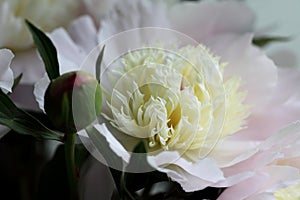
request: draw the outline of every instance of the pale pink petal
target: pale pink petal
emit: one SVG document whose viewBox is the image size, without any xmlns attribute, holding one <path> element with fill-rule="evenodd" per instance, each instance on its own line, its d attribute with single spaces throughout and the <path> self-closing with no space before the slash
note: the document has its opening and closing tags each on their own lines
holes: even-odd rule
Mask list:
<svg viewBox="0 0 300 200">
<path fill-rule="evenodd" d="M 226 175 L 231 175 L 235 173 L 252 170 L 259 169 L 265 165 L 269 164 L 275 160 L 283 157 L 285 148 L 290 145 L 292 141 L 300 142 L 300 122 L 296 122 L 288 126 L 262 142 L 251 150 L 252 149 L 245 149 L 245 152 L 236 158 L 234 159 L 241 158 L 245 158 L 238 161 L 240 162 L 233 162 L 232 160 L 228 160 L 227 165 L 223 170 Z M 213 154 L 211 155 L 218 159 L 218 157 Z M 247 142 L 241 142 L 241 144 L 245 144 Z M 222 149 L 227 149 L 225 145 Z M 232 148 L 228 148 L 227 152 Z M 236 144 L 237 144 L 241 141 L 237 141 Z M 242 156 L 245 155 L 249 154 L 249 156 Z M 235 155 L 234 151 L 232 155 Z M 248 152 L 254 152 L 250 154 Z M 220 152 L 221 148 L 218 152 Z"/>
<path fill-rule="evenodd" d="M 220 56 L 222 62 L 228 63 L 228 64 L 225 70 L 225 78 L 235 76 L 239 76 L 242 81 L 242 91 L 247 91 L 247 96 L 246 103 L 250 104 L 254 108 L 250 111 L 253 111 L 253 109 L 258 110 L 264 107 L 265 103 L 270 99 L 275 86 L 277 81 L 277 71 L 276 67 L 272 61 L 265 55 L 263 51 L 252 45 L 252 41 L 253 35 L 249 34 L 241 35 L 243 36 L 237 35 L 229 34 L 213 38 L 213 41 L 209 42 L 209 46 L 216 55 Z"/>
<path fill-rule="evenodd" d="M 230 187 L 239 183 L 254 176 L 255 174 L 255 172 L 251 171 L 247 171 L 240 173 L 236 173 L 233 175 L 227 177 L 223 180 L 209 186 L 214 187 L 222 188 L 226 187 Z"/>
<path fill-rule="evenodd" d="M 260 199 L 263 197 L 269 196 L 271 194 L 275 191 L 282 188 L 287 187 L 294 184 L 298 182 L 300 176 L 299 174 L 299 170 L 295 168 L 288 166 L 267 166 L 258 171 L 256 175 L 240 183 L 226 189 L 220 196 L 217 200 L 225 200 L 234 198 L 237 199 L 250 199 L 248 200 L 256 199 Z"/>
<path fill-rule="evenodd" d="M 212 2 L 203 1 L 199 2 L 181 2 L 176 4 L 170 8 L 169 15 L 170 21 L 174 29 L 186 34 L 201 43 L 205 42 L 208 38 L 212 38 L 216 35 L 221 34 L 232 32 L 237 33 L 244 33 L 252 30 L 253 26 L 254 19 L 254 15 L 252 11 L 243 3 L 234 1 L 218 2 Z"/>
<path fill-rule="evenodd" d="M 219 196 L 218 200 L 224 200 L 241 199 L 245 199 L 251 195 L 252 194 L 253 194 L 261 188 L 264 183 L 269 177 L 267 174 L 259 173 L 256 174 L 256 175 L 238 184 L 228 188 Z"/>
<path fill-rule="evenodd" d="M 293 185 L 298 183 L 300 179 L 299 169 L 289 166 L 270 165 L 265 167 L 261 171 L 270 175 L 270 176 L 267 180 L 264 185 L 264 187 L 260 188 L 260 193 L 267 192 L 274 192 L 277 190 Z"/>
<path fill-rule="evenodd" d="M 278 79 L 277 84 L 271 96 L 271 101 L 267 102 L 262 109 L 252 112 L 250 117 L 247 121 L 247 127 L 249 128 L 243 130 L 238 134 L 240 138 L 249 139 L 264 139 L 266 138 L 286 125 L 294 121 L 299 120 L 300 112 L 300 92 L 296 89 L 299 84 L 297 84 L 300 79 L 300 71 L 293 69 L 286 69 L 278 68 Z"/>
<path fill-rule="evenodd" d="M 13 73 L 10 67 L 11 62 L 14 56 L 12 52 L 10 50 L 6 49 L 0 49 L 0 89 L 2 89 L 6 92 L 11 92 L 11 89 L 13 85 L 14 80 Z"/>
</svg>

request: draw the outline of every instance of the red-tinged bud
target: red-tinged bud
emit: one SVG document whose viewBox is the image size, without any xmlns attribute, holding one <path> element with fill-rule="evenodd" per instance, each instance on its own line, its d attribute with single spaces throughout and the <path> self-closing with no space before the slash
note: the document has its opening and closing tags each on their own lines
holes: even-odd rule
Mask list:
<svg viewBox="0 0 300 200">
<path fill-rule="evenodd" d="M 59 130 L 65 133 L 73 133 L 84 128 L 93 122 L 99 116 L 101 109 L 102 99 L 101 88 L 99 83 L 94 77 L 87 73 L 82 71 L 77 71 L 75 72 L 71 72 L 64 74 L 51 82 L 46 91 L 45 96 L 45 103 L 44 107 L 47 114 L 54 126 Z"/>
</svg>

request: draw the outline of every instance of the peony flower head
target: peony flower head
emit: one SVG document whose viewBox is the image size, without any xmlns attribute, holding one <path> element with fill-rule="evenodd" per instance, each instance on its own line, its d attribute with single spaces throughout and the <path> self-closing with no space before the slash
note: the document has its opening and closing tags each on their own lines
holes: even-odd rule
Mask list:
<svg viewBox="0 0 300 200">
<path fill-rule="evenodd" d="M 111 77 L 115 76 L 116 83 L 112 83 L 112 91 L 108 92 L 107 99 L 108 105 L 112 113 L 110 117 L 105 112 L 105 116 L 111 121 L 112 125 L 124 133 L 130 136 L 147 140 L 149 151 L 152 149 L 159 149 L 173 151 L 179 151 L 185 159 L 195 162 L 203 157 L 217 141 L 218 139 L 236 132 L 242 128 L 249 113 L 249 107 L 244 104 L 246 93 L 240 91 L 240 78 L 236 77 L 224 78 L 223 75 L 226 70 L 225 64 L 220 64 L 219 59 L 214 57 L 204 46 L 200 45 L 195 47 L 191 46 L 187 46 L 173 50 L 172 55 L 162 48 L 154 49 L 142 49 L 131 52 L 121 58 L 120 69 L 112 67 L 111 73 L 107 72 L 107 76 Z"/>
<path fill-rule="evenodd" d="M 108 141 L 112 150 L 123 159 L 126 165 L 129 161 L 131 152 L 138 140 L 146 140 L 149 152 L 148 161 L 156 169 L 167 174 L 171 179 L 179 183 L 185 191 L 195 191 L 209 186 L 216 187 L 229 187 L 245 181 L 260 174 L 258 170 L 271 163 L 278 158 L 272 154 L 264 153 L 263 141 L 288 124 L 299 118 L 299 94 L 295 88 L 298 73 L 287 70 L 277 69 L 273 62 L 265 56 L 263 52 L 252 44 L 253 35 L 246 32 L 251 31 L 254 15 L 240 2 L 188 2 L 171 4 L 167 6 L 159 1 L 152 2 L 140 1 L 121 1 L 105 20 L 101 21 L 101 27 L 99 32 L 92 26 L 88 17 L 81 18 L 73 24 L 73 31 L 61 29 L 56 30 L 50 35 L 58 48 L 60 62 L 68 64 L 74 68 L 85 65 L 83 61 L 94 43 L 101 42 L 106 45 L 106 54 L 109 58 L 104 60 L 102 82 L 107 103 L 103 108 L 104 119 L 95 127 Z M 198 41 L 179 45 L 173 41 L 174 46 L 168 46 L 173 34 L 157 34 L 128 30 L 145 26 L 173 28 L 187 34 Z M 101 161 L 101 150 L 91 146 L 98 141 L 89 141 L 86 145 L 93 155 Z M 297 168 L 285 168 L 286 172 L 281 179 L 288 179 L 297 172 Z M 147 41 L 154 39 L 158 36 L 163 41 L 161 45 L 147 46 Z M 179 20 L 182 8 L 189 9 L 189 19 Z M 160 20 L 152 18 L 154 7 Z M 116 42 L 111 46 L 106 44 L 113 38 Z M 88 37 L 84 37 L 83 28 L 87 30 Z M 134 33 L 128 37 L 121 37 L 130 32 Z M 87 134 L 82 134 L 86 142 L 88 138 Z M 122 170 L 124 166 L 111 166 Z M 41 89 L 42 84 L 37 84 L 37 89 Z"/>
</svg>

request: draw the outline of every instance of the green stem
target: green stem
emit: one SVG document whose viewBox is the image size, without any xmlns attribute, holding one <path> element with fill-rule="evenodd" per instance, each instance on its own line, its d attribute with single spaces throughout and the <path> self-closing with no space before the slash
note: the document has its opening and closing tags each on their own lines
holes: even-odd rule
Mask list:
<svg viewBox="0 0 300 200">
<path fill-rule="evenodd" d="M 125 178 L 125 173 L 123 170 L 121 177 L 120 184 L 120 188 L 121 190 L 120 195 L 122 200 L 124 199 L 125 200 L 129 199 L 131 200 L 135 200 L 135 199 L 127 188 Z"/>
<path fill-rule="evenodd" d="M 77 191 L 77 179 L 75 163 L 75 147 L 76 133 L 66 134 L 65 151 L 66 166 L 69 184 L 70 194 L 70 199 L 72 200 L 76 200 L 78 196 Z"/>
</svg>

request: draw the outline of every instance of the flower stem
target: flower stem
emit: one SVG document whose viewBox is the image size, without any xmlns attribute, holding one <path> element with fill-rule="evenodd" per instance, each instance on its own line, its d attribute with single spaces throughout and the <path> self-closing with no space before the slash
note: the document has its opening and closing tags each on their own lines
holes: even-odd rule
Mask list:
<svg viewBox="0 0 300 200">
<path fill-rule="evenodd" d="M 76 133 L 66 134 L 65 150 L 66 166 L 68 179 L 69 183 L 70 195 L 70 199 L 72 200 L 76 200 L 78 196 L 77 193 L 77 180 L 75 162 L 75 147 Z"/>
</svg>

